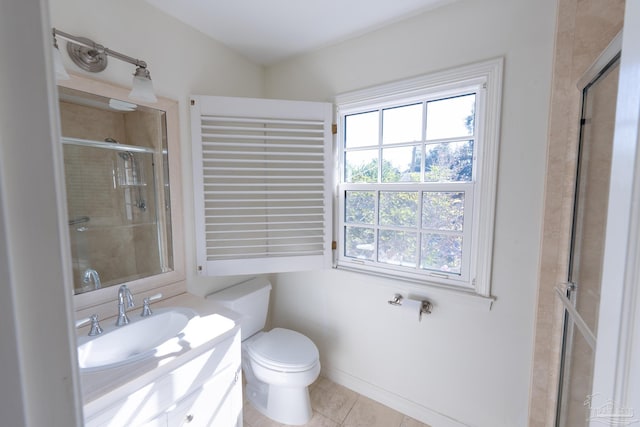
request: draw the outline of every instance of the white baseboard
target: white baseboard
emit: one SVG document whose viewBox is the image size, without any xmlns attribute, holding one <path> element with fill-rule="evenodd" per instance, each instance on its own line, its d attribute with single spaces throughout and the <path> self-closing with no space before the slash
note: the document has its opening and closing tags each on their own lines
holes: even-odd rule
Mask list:
<svg viewBox="0 0 640 427">
<path fill-rule="evenodd" d="M 417 420 L 433 427 L 469 427 L 469 425 L 438 412 L 418 404 L 387 390 L 383 389 L 335 368 L 323 366 L 322 371 L 322 375 L 334 382 L 350 389 L 356 392 Z"/>
</svg>

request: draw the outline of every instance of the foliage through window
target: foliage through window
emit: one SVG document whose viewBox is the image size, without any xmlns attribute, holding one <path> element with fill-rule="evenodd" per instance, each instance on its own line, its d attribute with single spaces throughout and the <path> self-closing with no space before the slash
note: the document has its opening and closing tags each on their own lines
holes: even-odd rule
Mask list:
<svg viewBox="0 0 640 427">
<path fill-rule="evenodd" d="M 474 77 L 448 83 L 442 87 L 428 85 L 403 97 L 394 93 L 393 88 L 382 90 L 383 96 L 371 97 L 363 93 L 347 96 L 343 102 L 338 101 L 340 128 L 341 181 L 339 187 L 339 267 L 417 281 L 465 288 L 488 296 L 488 283 L 478 288 L 476 283 L 479 248 L 487 248 L 487 228 L 492 233 L 494 208 L 490 205 L 491 218 L 480 218 L 481 203 L 493 203 L 495 195 L 495 171 L 488 173 L 487 166 L 495 163 L 497 152 L 497 120 L 487 114 L 487 78 Z M 487 129 L 492 127 L 495 141 L 489 141 Z M 490 196 L 486 202 L 478 196 L 481 191 Z M 413 83 L 425 83 L 424 79 L 405 83 L 405 88 Z M 481 179 L 490 181 L 483 188 L 480 184 Z M 483 275 L 489 267 L 484 265 Z M 493 96 L 499 104 L 499 97 Z M 490 112 L 495 115 L 495 107 Z"/>
</svg>

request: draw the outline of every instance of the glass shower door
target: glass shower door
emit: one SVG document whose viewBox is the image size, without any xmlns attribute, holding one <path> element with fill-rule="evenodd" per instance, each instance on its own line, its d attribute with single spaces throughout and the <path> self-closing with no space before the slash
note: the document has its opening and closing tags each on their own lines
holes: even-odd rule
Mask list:
<svg viewBox="0 0 640 427">
<path fill-rule="evenodd" d="M 575 195 L 573 226 L 568 283 L 565 289 L 557 289 L 565 308 L 563 347 L 556 427 L 576 427 L 588 425 L 592 411 L 599 404 L 597 396 L 591 396 L 600 296 L 607 215 L 613 140 L 620 56 L 618 50 L 613 56 L 586 86 L 583 92 L 577 179 Z"/>
<path fill-rule="evenodd" d="M 70 239 L 74 276 L 74 293 L 77 294 L 138 279 L 146 276 L 158 274 L 167 270 L 167 258 L 159 242 L 162 238 L 162 224 L 158 221 L 159 211 L 156 190 L 155 153 L 153 149 L 114 143 L 67 138 L 62 138 L 63 143 Z M 85 279 L 86 273 L 94 270 L 99 282 L 94 278 L 92 282 Z"/>
</svg>

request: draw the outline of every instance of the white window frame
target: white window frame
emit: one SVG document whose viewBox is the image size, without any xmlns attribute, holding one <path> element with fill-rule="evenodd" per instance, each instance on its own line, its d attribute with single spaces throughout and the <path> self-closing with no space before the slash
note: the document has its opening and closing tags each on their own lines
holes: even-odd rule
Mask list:
<svg viewBox="0 0 640 427">
<path fill-rule="evenodd" d="M 336 224 L 337 246 L 336 268 L 393 278 L 421 284 L 438 286 L 483 296 L 490 297 L 490 289 L 499 145 L 503 57 L 478 63 L 336 96 L 338 124 L 339 180 L 336 197 L 338 207 Z M 448 183 L 440 184 L 428 183 L 428 188 L 454 191 L 463 188 L 465 193 L 465 229 L 464 241 L 472 243 L 463 245 L 462 274 L 443 274 L 426 270 L 417 271 L 391 265 L 351 258 L 344 255 L 345 240 L 344 235 L 345 191 L 356 189 L 366 191 L 372 189 L 426 192 L 425 183 L 388 183 L 358 184 L 344 183 L 344 119 L 347 115 L 385 108 L 400 106 L 459 95 L 468 92 L 476 92 L 476 104 L 473 177 L 471 183 Z"/>
</svg>

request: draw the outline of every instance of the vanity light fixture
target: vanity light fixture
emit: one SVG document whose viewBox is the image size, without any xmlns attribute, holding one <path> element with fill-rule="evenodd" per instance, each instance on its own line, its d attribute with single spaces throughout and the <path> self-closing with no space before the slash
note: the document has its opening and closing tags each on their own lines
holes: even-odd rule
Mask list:
<svg viewBox="0 0 640 427">
<path fill-rule="evenodd" d="M 136 66 L 133 79 L 132 89 L 129 94 L 129 98 L 141 101 L 152 102 L 157 102 L 150 75 L 146 62 L 107 48 L 87 38 L 72 35 L 53 28 L 54 58 L 54 64 L 56 72 L 56 77 L 60 80 L 69 79 L 69 76 L 64 68 L 59 50 L 57 44 L 57 37 L 67 40 L 67 52 L 72 61 L 83 70 L 96 73 L 104 70 L 107 66 L 107 57 L 110 56 Z"/>
</svg>

